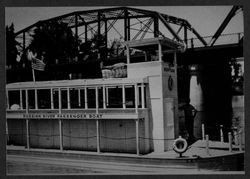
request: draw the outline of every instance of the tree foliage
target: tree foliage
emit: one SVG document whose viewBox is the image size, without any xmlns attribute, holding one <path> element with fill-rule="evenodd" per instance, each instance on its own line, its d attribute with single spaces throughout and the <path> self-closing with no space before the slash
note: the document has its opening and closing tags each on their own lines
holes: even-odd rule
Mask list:
<svg viewBox="0 0 250 179">
<path fill-rule="evenodd" d="M 105 36 L 100 34 L 101 35 L 95 34 L 92 38 L 83 43 L 80 44 L 80 60 L 86 60 L 86 56 L 88 56 L 87 60 L 102 58 L 100 59 L 105 59 L 108 49 L 106 45 L 106 41 Z"/>
<path fill-rule="evenodd" d="M 39 59 L 43 54 L 44 58 L 44 59 L 47 64 L 51 64 L 55 63 L 56 59 L 58 59 L 60 64 L 61 63 L 68 62 L 68 61 L 76 56 L 77 52 L 77 43 L 73 34 L 73 33 L 70 28 L 69 29 L 65 23 L 52 22 L 48 22 L 50 23 L 46 23 L 39 26 L 34 30 L 34 34 L 32 36 L 32 40 L 28 48 L 32 51 L 37 53 Z"/>
<path fill-rule="evenodd" d="M 18 43 L 15 39 L 14 28 L 13 22 L 10 26 L 6 26 L 6 65 L 10 67 L 15 67 L 17 63 L 17 58 L 18 52 L 17 47 Z"/>
</svg>

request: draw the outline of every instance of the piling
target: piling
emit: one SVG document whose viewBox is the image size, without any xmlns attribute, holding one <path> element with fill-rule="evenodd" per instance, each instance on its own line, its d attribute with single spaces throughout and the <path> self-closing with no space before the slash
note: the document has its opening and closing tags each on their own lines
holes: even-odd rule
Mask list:
<svg viewBox="0 0 250 179">
<path fill-rule="evenodd" d="M 203 123 L 202 126 L 202 140 L 205 140 L 205 128 Z"/>
<path fill-rule="evenodd" d="M 209 135 L 206 135 L 206 151 L 207 155 L 210 155 L 209 148 Z"/>
<path fill-rule="evenodd" d="M 223 125 L 220 125 L 220 138 L 221 142 L 224 142 L 223 127 Z"/>
<path fill-rule="evenodd" d="M 232 133 L 230 132 L 228 133 L 229 147 L 229 152 L 232 152 Z"/>
</svg>

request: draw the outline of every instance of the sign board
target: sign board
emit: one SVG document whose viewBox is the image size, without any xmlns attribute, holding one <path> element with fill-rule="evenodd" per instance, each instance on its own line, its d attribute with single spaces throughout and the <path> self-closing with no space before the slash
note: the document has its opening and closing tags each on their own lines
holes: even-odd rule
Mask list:
<svg viewBox="0 0 250 179">
<path fill-rule="evenodd" d="M 80 120 L 85 119 L 133 119 L 144 118 L 144 115 L 142 114 L 131 113 L 123 114 L 117 114 L 91 113 L 24 113 L 8 113 L 7 111 L 6 118 L 9 119 L 82 119 Z"/>
<path fill-rule="evenodd" d="M 30 113 L 28 114 L 23 114 L 23 118 L 32 119 L 101 119 L 103 116 L 103 114 L 89 113 L 88 114 L 84 113 L 60 113 L 62 114 L 54 113 L 56 114 L 50 113 Z"/>
</svg>

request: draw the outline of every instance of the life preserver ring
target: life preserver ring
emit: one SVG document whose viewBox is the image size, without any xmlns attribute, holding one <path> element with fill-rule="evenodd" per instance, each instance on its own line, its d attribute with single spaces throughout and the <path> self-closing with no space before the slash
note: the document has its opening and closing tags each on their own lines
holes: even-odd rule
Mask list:
<svg viewBox="0 0 250 179">
<path fill-rule="evenodd" d="M 177 153 L 181 154 L 185 152 L 188 148 L 188 145 L 186 140 L 180 136 L 180 137 L 175 140 L 174 141 L 173 146 L 173 150 Z"/>
</svg>

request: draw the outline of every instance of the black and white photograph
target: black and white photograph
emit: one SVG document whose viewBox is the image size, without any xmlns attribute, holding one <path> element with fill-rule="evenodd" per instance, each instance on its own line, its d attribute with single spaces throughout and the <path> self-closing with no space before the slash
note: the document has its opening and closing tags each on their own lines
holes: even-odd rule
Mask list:
<svg viewBox="0 0 250 179">
<path fill-rule="evenodd" d="M 244 5 L 179 6 L 53 6 L 49 7 L 39 6 L 15 6 L 5 7 L 5 71 L 6 79 L 4 96 L 6 116 L 5 138 L 6 142 L 6 176 L 32 175 L 180 175 L 218 174 L 235 175 L 245 175 L 244 61 L 243 47 L 244 31 Z"/>
</svg>

